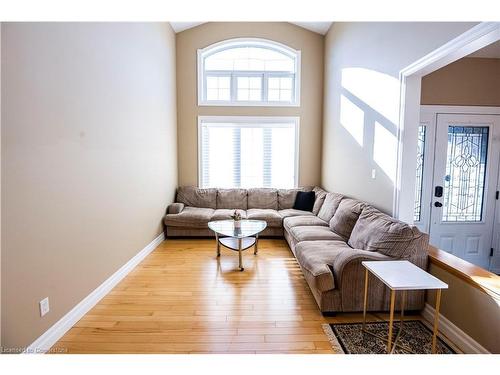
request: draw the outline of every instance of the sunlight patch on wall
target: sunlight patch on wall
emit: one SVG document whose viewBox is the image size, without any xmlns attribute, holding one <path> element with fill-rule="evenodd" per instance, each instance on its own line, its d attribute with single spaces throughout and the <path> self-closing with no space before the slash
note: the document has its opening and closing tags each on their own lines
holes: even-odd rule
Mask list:
<svg viewBox="0 0 500 375">
<path fill-rule="evenodd" d="M 343 95 L 341 95 L 340 110 L 340 120 L 341 124 L 352 136 L 360 146 L 363 146 L 364 126 L 364 112 L 357 106 L 351 101 Z"/>
<path fill-rule="evenodd" d="M 365 103 L 368 106 L 386 118 L 394 124 L 398 124 L 399 114 L 399 108 L 400 88 L 398 79 L 386 74 L 375 71 L 362 68 L 344 68 L 342 71 L 342 76 L 341 80 L 342 86 Z"/>
<path fill-rule="evenodd" d="M 378 122 L 375 122 L 373 159 L 391 180 L 394 184 L 395 181 L 397 165 L 397 138 L 388 130 Z"/>
</svg>

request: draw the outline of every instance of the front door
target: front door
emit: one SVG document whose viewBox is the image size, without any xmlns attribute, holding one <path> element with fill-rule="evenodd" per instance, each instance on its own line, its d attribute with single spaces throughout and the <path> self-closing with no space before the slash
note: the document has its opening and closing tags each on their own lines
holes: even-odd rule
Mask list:
<svg viewBox="0 0 500 375">
<path fill-rule="evenodd" d="M 488 270 L 492 245 L 499 155 L 500 116 L 491 115 L 437 114 L 434 153 L 434 164 L 430 224 L 430 242 L 435 246 Z"/>
</svg>

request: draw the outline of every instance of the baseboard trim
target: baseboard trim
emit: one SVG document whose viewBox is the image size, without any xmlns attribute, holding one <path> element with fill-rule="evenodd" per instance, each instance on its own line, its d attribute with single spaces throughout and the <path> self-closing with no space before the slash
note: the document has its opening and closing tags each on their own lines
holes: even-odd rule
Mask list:
<svg viewBox="0 0 500 375">
<path fill-rule="evenodd" d="M 131 271 L 148 255 L 164 240 L 164 233 L 160 233 L 156 238 L 137 254 L 93 291 L 44 333 L 30 345 L 26 349 L 23 353 L 29 354 L 36 353 L 45 353 L 75 324 L 108 293 Z"/>
<path fill-rule="evenodd" d="M 445 317 L 440 313 L 439 320 L 439 331 L 445 335 L 448 339 L 464 353 L 469 354 L 487 354 L 491 353 Z M 432 325 L 433 324 L 435 309 L 430 305 L 426 303 L 422 313 L 423 318 Z"/>
</svg>

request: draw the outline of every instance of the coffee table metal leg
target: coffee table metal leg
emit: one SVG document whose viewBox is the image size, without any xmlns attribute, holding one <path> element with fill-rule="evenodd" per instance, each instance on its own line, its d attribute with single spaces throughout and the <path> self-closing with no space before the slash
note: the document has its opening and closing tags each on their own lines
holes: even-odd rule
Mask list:
<svg viewBox="0 0 500 375">
<path fill-rule="evenodd" d="M 254 247 L 254 255 L 257 255 L 258 251 L 258 234 L 256 234 L 255 242 Z"/>
<path fill-rule="evenodd" d="M 394 317 L 395 299 L 396 290 L 391 290 L 390 299 L 390 312 L 389 325 L 389 329 L 387 345 L 387 353 L 391 353 L 392 342 L 393 326 Z"/>
<path fill-rule="evenodd" d="M 363 314 L 363 320 L 362 331 L 365 331 L 366 320 L 367 306 L 368 286 L 368 269 L 365 269 L 365 282 L 364 295 Z"/>
<path fill-rule="evenodd" d="M 441 299 L 441 289 L 437 289 L 436 292 L 435 317 L 434 315 L 434 319 L 433 333 L 432 340 L 432 353 L 435 354 L 436 352 L 436 346 L 438 330 L 439 320 L 440 301 Z"/>
<path fill-rule="evenodd" d="M 238 244 L 239 262 L 239 267 L 240 271 L 243 271 L 244 269 L 242 263 L 242 239 L 240 238 L 238 238 Z"/>
<path fill-rule="evenodd" d="M 220 257 L 220 244 L 217 232 L 215 235 L 216 239 L 216 245 L 217 253 L 217 257 Z"/>
</svg>

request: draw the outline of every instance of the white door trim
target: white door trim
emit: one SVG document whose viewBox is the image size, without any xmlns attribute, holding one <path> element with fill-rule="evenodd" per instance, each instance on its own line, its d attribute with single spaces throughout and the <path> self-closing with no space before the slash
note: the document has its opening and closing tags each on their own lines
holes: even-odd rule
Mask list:
<svg viewBox="0 0 500 375">
<path fill-rule="evenodd" d="M 393 209 L 393 215 L 406 222 L 413 223 L 413 213 L 415 182 L 414 173 L 416 166 L 416 143 L 420 112 L 421 77 L 441 68 L 490 44 L 500 40 L 500 22 L 484 22 L 479 24 L 401 70 L 399 75 L 400 87 L 400 111 L 398 131 L 398 154 L 396 182 L 394 186 Z"/>
<path fill-rule="evenodd" d="M 423 113 L 438 114 L 436 113 L 445 114 L 467 114 L 490 115 L 500 115 L 500 107 L 493 107 L 471 106 L 464 106 L 430 105 L 421 105 L 420 108 Z"/>
</svg>

